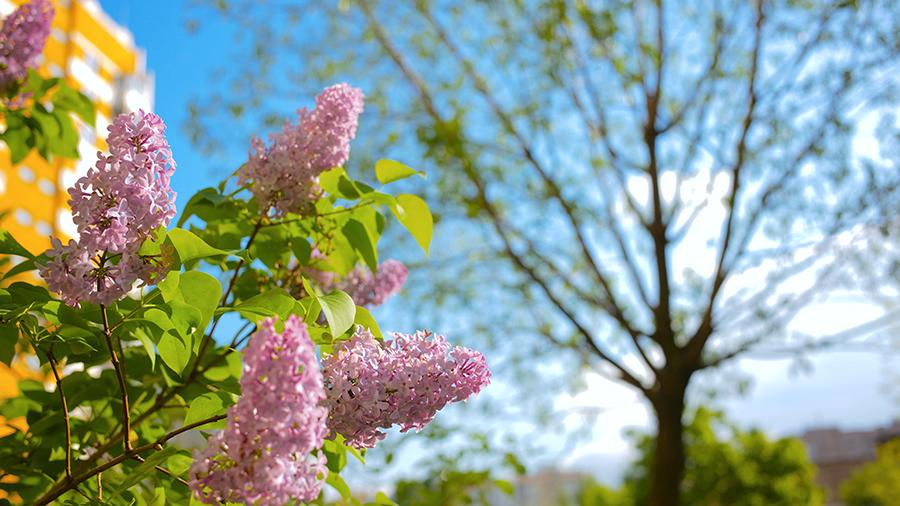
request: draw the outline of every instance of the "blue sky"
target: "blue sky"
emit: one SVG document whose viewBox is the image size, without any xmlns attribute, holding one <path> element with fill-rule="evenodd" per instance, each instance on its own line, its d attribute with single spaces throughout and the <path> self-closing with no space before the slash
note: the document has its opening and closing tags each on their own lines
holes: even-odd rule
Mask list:
<svg viewBox="0 0 900 506">
<path fill-rule="evenodd" d="M 896 386 L 888 385 L 890 371 L 898 366 L 897 357 L 845 352 L 821 354 L 812 360 L 812 373 L 792 374 L 790 361 L 743 360 L 721 374 L 741 374 L 752 378 L 754 386 L 746 396 L 729 398 L 720 403 L 739 424 L 759 426 L 777 435 L 795 434 L 813 426 L 834 425 L 846 428 L 862 428 L 885 424 L 900 414 Z M 228 64 L 232 39 L 228 28 L 218 19 L 204 20 L 204 29 L 191 36 L 185 28 L 186 3 L 173 0 L 100 0 L 103 7 L 112 17 L 132 31 L 137 44 L 146 50 L 148 66 L 156 75 L 155 110 L 169 124 L 169 138 L 179 167 L 172 183 L 184 203 L 195 190 L 213 184 L 243 162 L 246 145 L 234 146 L 228 162 L 207 159 L 193 147 L 184 130 L 189 99 L 199 95 L 209 86 L 213 69 Z M 564 464 L 596 471 L 602 477 L 614 482 L 627 458 L 628 447 L 621 430 L 629 426 L 646 427 L 650 416 L 634 394 L 618 385 L 596 378 L 589 380 L 590 399 L 567 398 L 560 401 L 565 404 L 598 403 L 609 408 L 596 422 L 594 442 L 580 447 Z M 825 319 L 832 328 L 844 328 L 868 309 L 838 303 L 812 312 L 798 326 L 813 329 Z"/>
<path fill-rule="evenodd" d="M 168 125 L 168 136 L 179 169 L 172 183 L 182 203 L 199 189 L 214 184 L 244 161 L 241 155 L 247 151 L 245 146 L 236 147 L 227 166 L 220 162 L 218 167 L 193 148 L 184 128 L 189 100 L 198 95 L 207 87 L 214 69 L 224 64 L 228 55 L 227 48 L 232 39 L 218 18 L 205 21 L 205 29 L 194 35 L 189 34 L 185 27 L 187 3 L 177 0 L 144 1 L 126 0 L 100 0 L 104 10 L 115 20 L 132 31 L 137 45 L 146 50 L 148 67 L 155 74 L 156 82 L 154 109 Z"/>
</svg>

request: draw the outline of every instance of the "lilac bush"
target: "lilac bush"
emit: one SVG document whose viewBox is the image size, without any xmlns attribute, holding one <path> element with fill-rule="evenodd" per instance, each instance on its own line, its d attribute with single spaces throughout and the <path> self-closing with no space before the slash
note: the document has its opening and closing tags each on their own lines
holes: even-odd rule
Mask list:
<svg viewBox="0 0 900 506">
<path fill-rule="evenodd" d="M 139 111 L 118 115 L 108 129 L 108 153 L 98 153 L 96 164 L 68 190 L 78 236 L 64 243 L 55 237 L 45 255 L 33 255 L 3 231 L 3 248 L 26 259 L 14 268 L 17 274 L 36 268 L 47 288 L 19 281 L 0 291 L 0 350 L 32 349 L 55 379 L 54 395 L 34 395 L 34 385 L 20 384 L 31 400 L 0 404 L 0 418 L 26 417 L 30 427 L 0 437 L 0 460 L 19 481 L 0 481 L 0 488 L 31 504 L 87 499 L 184 504 L 193 501 L 271 506 L 319 500 L 328 485 L 350 501 L 350 492 L 341 475 L 349 453 L 365 459 L 360 449 L 373 447 L 395 424 L 403 431 L 422 429 L 449 403 L 466 400 L 488 385 L 491 374 L 481 353 L 448 344 L 444 337 L 422 331 L 383 340 L 373 316 L 361 306 L 376 307 L 401 289 L 409 273 L 401 261 L 385 260 L 372 272 L 384 219 L 394 214 L 426 253 L 434 222 L 423 200 L 409 194 L 393 195 L 350 178 L 343 168 L 363 105 L 361 90 L 336 84 L 317 96 L 314 110 L 300 109 L 298 120 L 272 136 L 268 147 L 255 138 L 248 162 L 218 186 L 201 190 L 187 201 L 174 228 L 175 196 L 170 184 L 176 168 L 163 120 L 152 113 Z M 169 440 L 189 430 L 201 430 L 207 440 L 191 453 Z M 39 469 L 25 464 L 34 456 L 49 462 Z M 0 360 L 9 364 L 13 356 L 0 353 Z"/>
</svg>

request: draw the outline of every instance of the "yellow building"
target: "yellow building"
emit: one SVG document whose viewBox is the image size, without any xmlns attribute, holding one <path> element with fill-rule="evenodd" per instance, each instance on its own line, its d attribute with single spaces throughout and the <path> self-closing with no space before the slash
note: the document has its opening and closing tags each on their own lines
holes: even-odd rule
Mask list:
<svg viewBox="0 0 900 506">
<path fill-rule="evenodd" d="M 19 165 L 12 167 L 8 149 L 0 142 L 0 213 L 4 213 L 0 226 L 10 231 L 25 248 L 36 254 L 49 248 L 51 235 L 65 240 L 77 234 L 67 204 L 68 197 L 66 190 L 95 163 L 97 151 L 106 149 L 104 140 L 107 126 L 116 114 L 141 109 L 152 110 L 153 77 L 146 69 L 144 51 L 136 47 L 131 34 L 105 14 L 96 0 L 53 0 L 56 13 L 40 64 L 40 70 L 44 75 L 62 77 L 71 86 L 81 91 L 94 101 L 97 112 L 96 131 L 79 122 L 79 160 L 58 159 L 48 162 L 33 152 Z M 0 362 L 0 400 L 17 395 L 16 381 L 26 376 L 35 378 L 34 356 L 21 356 L 10 369 Z M 26 0 L 0 0 L 0 16 L 5 17 Z"/>
<path fill-rule="evenodd" d="M 53 0 L 56 13 L 40 65 L 40 71 L 45 75 L 62 77 L 70 85 L 83 92 L 94 101 L 97 112 L 96 131 L 80 125 L 79 161 L 63 160 L 46 161 L 34 152 L 16 167 L 11 167 L 8 149 L 0 147 L 0 212 L 7 212 L 0 225 L 8 230 L 30 251 L 36 254 L 49 248 L 49 236 L 57 236 L 64 240 L 76 234 L 66 202 L 69 198 L 65 190 L 96 161 L 96 151 L 106 149 L 104 139 L 107 126 L 115 115 L 140 108 L 152 110 L 153 79 L 146 69 L 144 52 L 135 46 L 132 35 L 103 12 L 97 0 Z M 0 15 L 5 16 L 27 0 L 0 0 Z"/>
</svg>

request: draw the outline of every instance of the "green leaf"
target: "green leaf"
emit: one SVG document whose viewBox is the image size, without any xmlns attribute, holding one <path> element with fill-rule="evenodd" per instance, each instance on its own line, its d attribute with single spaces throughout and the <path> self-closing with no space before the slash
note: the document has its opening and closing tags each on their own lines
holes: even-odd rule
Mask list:
<svg viewBox="0 0 900 506">
<path fill-rule="evenodd" d="M 24 125 L 15 127 L 10 125 L 0 136 L 10 150 L 11 156 L 11 163 L 15 165 L 19 164 L 31 151 L 34 146 L 34 136 L 30 128 Z"/>
<path fill-rule="evenodd" d="M 326 479 L 326 483 L 335 489 L 341 496 L 345 501 L 349 501 L 352 496 L 351 492 L 349 487 L 340 475 L 333 473 L 329 473 Z"/>
<path fill-rule="evenodd" d="M 184 342 L 181 338 L 177 337 L 170 332 L 167 332 L 161 336 L 157 346 L 160 356 L 165 364 L 179 375 L 183 372 L 191 357 L 191 349 Z"/>
<path fill-rule="evenodd" d="M 149 474 L 155 472 L 155 467 L 163 463 L 170 456 L 178 452 L 177 448 L 170 446 L 152 454 L 142 463 L 133 469 L 126 473 L 125 478 L 110 495 L 107 501 L 117 497 L 127 490 L 136 485 Z"/>
<path fill-rule="evenodd" d="M 171 319 L 175 329 L 184 339 L 185 344 L 191 344 L 191 336 L 199 330 L 203 330 L 202 321 L 203 317 L 199 309 L 187 303 L 180 300 L 173 300 L 168 303 L 171 310 Z"/>
<path fill-rule="evenodd" d="M 251 248 L 252 254 L 267 266 L 273 269 L 279 263 L 284 266 L 289 260 L 291 252 L 288 247 L 289 239 L 287 233 L 287 227 L 283 225 L 263 228 L 259 231 Z"/>
<path fill-rule="evenodd" d="M 93 127 L 95 123 L 95 112 L 93 103 L 88 97 L 66 85 L 65 83 L 61 83 L 59 88 L 53 95 L 51 102 L 54 106 L 55 110 L 60 109 L 73 112 L 79 116 L 84 122 Z"/>
<path fill-rule="evenodd" d="M 209 392 L 198 397 L 191 402 L 182 425 L 188 425 L 226 412 L 227 408 L 233 403 L 231 396 L 222 392 Z"/>
<path fill-rule="evenodd" d="M 417 174 L 424 177 L 424 173 L 411 168 L 397 161 L 388 159 L 383 159 L 376 162 L 375 167 L 377 179 L 383 184 L 387 184 L 391 182 L 407 178 Z"/>
<path fill-rule="evenodd" d="M 180 450 L 177 454 L 170 456 L 167 462 L 168 469 L 174 474 L 181 475 L 188 471 L 193 461 L 191 453 L 185 450 Z"/>
<path fill-rule="evenodd" d="M 168 232 L 167 240 L 172 244 L 179 256 L 181 263 L 186 263 L 192 260 L 225 255 L 229 253 L 225 251 L 211 246 L 190 231 L 179 228 L 174 228 Z"/>
<path fill-rule="evenodd" d="M 503 480 L 494 480 L 494 485 L 498 488 L 504 493 L 510 496 L 514 494 L 515 490 L 513 485 L 509 481 Z"/>
<path fill-rule="evenodd" d="M 202 317 L 199 327 L 203 330 L 211 319 L 222 295 L 222 289 L 221 285 L 217 279 L 211 275 L 200 271 L 188 271 L 180 275 L 180 280 L 178 286 L 178 290 L 183 301 L 197 309 L 200 313 Z"/>
<path fill-rule="evenodd" d="M 420 198 L 414 195 L 408 194 L 402 194 L 397 196 L 398 206 L 392 207 L 392 211 L 398 219 L 410 233 L 427 255 L 428 253 L 433 231 L 433 218 L 427 204 Z"/>
<path fill-rule="evenodd" d="M 367 309 L 361 306 L 357 306 L 354 323 L 361 325 L 366 328 L 377 338 L 382 339 L 383 336 L 375 319 Z"/>
<path fill-rule="evenodd" d="M 334 440 L 325 440 L 322 449 L 326 457 L 328 469 L 334 473 L 339 473 L 346 465 L 346 449 L 345 445 L 339 443 Z"/>
<path fill-rule="evenodd" d="M 349 329 L 353 325 L 356 312 L 356 306 L 348 294 L 338 290 L 324 296 L 316 297 L 321 305 L 333 337 L 340 336 Z"/>
<path fill-rule="evenodd" d="M 34 259 L 36 257 L 26 249 L 13 237 L 11 233 L 4 229 L 0 228 L 0 254 L 8 254 L 20 256 L 30 259 Z"/>
<path fill-rule="evenodd" d="M 156 348 L 149 334 L 145 330 L 144 328 L 138 328 L 133 331 L 132 335 L 140 341 L 145 349 L 151 362 L 151 370 L 155 369 L 156 355 Z"/>
<path fill-rule="evenodd" d="M 397 503 L 390 499 L 387 495 L 382 492 L 377 492 L 374 499 L 374 504 L 380 506 L 399 506 Z"/>
<path fill-rule="evenodd" d="M 245 318 L 252 321 L 257 321 L 263 317 L 267 317 L 276 315 L 280 317 L 285 317 L 293 310 L 295 303 L 295 299 L 282 288 L 276 288 L 250 298 L 238 304 L 232 308 L 220 308 L 219 311 L 224 312 L 223 310 L 237 311 Z"/>
<path fill-rule="evenodd" d="M 50 140 L 50 146 L 54 154 L 68 158 L 78 159 L 79 155 L 77 147 L 78 145 L 78 133 L 68 112 L 62 109 L 54 109 L 52 113 L 58 122 L 59 130 L 59 135 Z"/>
<path fill-rule="evenodd" d="M 298 238 L 294 237 L 291 242 L 291 248 L 295 256 L 302 265 L 308 265 L 312 253 L 312 249 L 308 241 L 304 238 Z"/>
<path fill-rule="evenodd" d="M 342 229 L 342 232 L 349 241 L 354 250 L 359 254 L 373 272 L 377 270 L 378 266 L 378 257 L 375 242 L 364 224 L 355 219 L 349 219 Z"/>
<path fill-rule="evenodd" d="M 0 324 L 0 361 L 8 366 L 10 366 L 16 350 L 15 350 L 18 339 L 19 331 L 15 321 L 10 321 Z"/>
<path fill-rule="evenodd" d="M 38 264 L 43 264 L 49 261 L 50 259 L 46 254 L 42 253 L 33 259 L 28 259 L 21 262 L 3 274 L 2 281 L 22 273 L 35 270 L 38 268 Z"/>
</svg>

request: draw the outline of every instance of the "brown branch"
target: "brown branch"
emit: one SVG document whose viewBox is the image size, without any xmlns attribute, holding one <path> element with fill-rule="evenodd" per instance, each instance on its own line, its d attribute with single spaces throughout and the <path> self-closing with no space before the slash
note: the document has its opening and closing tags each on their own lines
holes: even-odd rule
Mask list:
<svg viewBox="0 0 900 506">
<path fill-rule="evenodd" d="M 566 36 L 572 49 L 577 68 L 585 82 L 589 97 L 593 104 L 599 118 L 599 122 L 595 123 L 574 89 L 570 90 L 569 95 L 574 105 L 588 128 L 590 149 L 593 154 L 596 148 L 593 139 L 598 137 L 608 156 L 613 170 L 620 174 L 623 169 L 618 167 L 620 159 L 618 152 L 612 145 L 605 123 L 605 114 L 585 62 L 568 28 L 563 26 L 562 31 Z M 611 234 L 616 243 L 630 277 L 640 299 L 649 308 L 653 308 L 643 284 L 637 264 L 630 253 L 625 241 L 623 233 L 618 226 L 609 201 L 603 206 Z M 598 174 L 598 179 L 604 193 L 612 194 L 602 174 L 595 170 Z M 645 219 L 634 204 L 629 206 L 639 222 L 645 224 Z M 622 189 L 626 198 L 630 197 L 626 189 Z M 635 336 L 632 336 L 636 346 L 640 346 Z"/>
<path fill-rule="evenodd" d="M 58 370 L 56 358 L 52 352 L 52 344 L 51 347 L 46 353 L 51 370 L 54 377 L 59 395 L 64 417 L 66 446 L 65 469 L 67 480 L 71 481 L 73 478 L 71 448 L 72 450 L 71 437 L 71 429 L 69 413 L 67 402 L 62 383 Z"/>
<path fill-rule="evenodd" d="M 533 150 L 515 125 L 513 120 L 501 106 L 470 60 L 466 58 L 452 41 L 444 28 L 423 4 L 417 4 L 419 11 L 432 27 L 444 45 L 461 65 L 479 92 L 506 130 L 512 136 L 528 164 L 532 166 L 547 188 L 554 199 L 560 205 L 570 224 L 577 242 L 585 259 L 591 268 L 593 276 L 600 285 L 609 301 L 612 316 L 629 335 L 635 336 L 640 334 L 625 315 L 606 274 L 600 268 L 588 244 L 572 205 L 562 194 L 561 189 L 534 155 Z"/>
<path fill-rule="evenodd" d="M 709 297 L 706 307 L 697 330 L 690 340 L 688 346 L 688 356 L 695 364 L 700 362 L 703 348 L 713 332 L 713 313 L 719 292 L 727 276 L 725 264 L 733 232 L 741 181 L 740 176 L 746 160 L 748 134 L 755 118 L 754 114 L 757 101 L 756 81 L 758 73 L 762 41 L 762 28 L 764 19 L 763 0 L 756 0 L 756 20 L 754 26 L 754 42 L 751 59 L 751 66 L 747 84 L 748 106 L 742 124 L 741 132 L 736 149 L 736 158 L 732 171 L 732 178 L 728 201 L 728 213 Z"/>
<path fill-rule="evenodd" d="M 706 68 L 702 75 L 691 87 L 691 93 L 676 113 L 663 125 L 657 129 L 657 134 L 662 135 L 679 124 L 701 96 L 704 85 L 717 71 L 724 44 L 723 30 L 721 25 L 722 21 L 718 13 L 715 14 L 714 31 L 715 42 L 709 64 Z"/>
<path fill-rule="evenodd" d="M 185 486 L 188 487 L 190 486 L 188 482 L 178 476 L 174 474 L 170 471 L 158 465 L 153 468 L 160 472 L 169 476 Z M 133 455 L 132 458 L 137 461 L 142 463 L 146 462 L 144 458 L 138 455 Z"/>
<path fill-rule="evenodd" d="M 617 362 L 594 342 L 589 331 L 561 301 L 553 292 L 545 281 L 513 249 L 501 217 L 488 198 L 485 186 L 479 175 L 466 161 L 466 156 L 459 156 L 465 173 L 475 186 L 482 205 L 491 219 L 491 223 L 503 242 L 505 252 L 516 267 L 538 285 L 547 297 L 554 305 L 572 324 L 583 337 L 587 345 L 602 359 L 617 369 L 621 373 L 622 380 L 648 395 L 648 390 L 633 373 Z M 430 93 L 421 78 L 413 71 L 404 58 L 394 46 L 373 14 L 369 5 L 364 1 L 357 1 L 372 27 L 375 38 L 411 84 L 415 87 L 427 112 L 438 125 L 446 123 L 435 106 Z"/>
<path fill-rule="evenodd" d="M 121 393 L 122 408 L 123 440 L 124 448 L 126 452 L 131 449 L 130 438 L 130 431 L 131 425 L 129 404 L 123 363 L 121 363 L 112 341 L 112 332 L 109 324 L 106 306 L 102 304 L 100 306 L 103 325 L 103 332 L 105 339 L 111 358 Z"/>
</svg>

